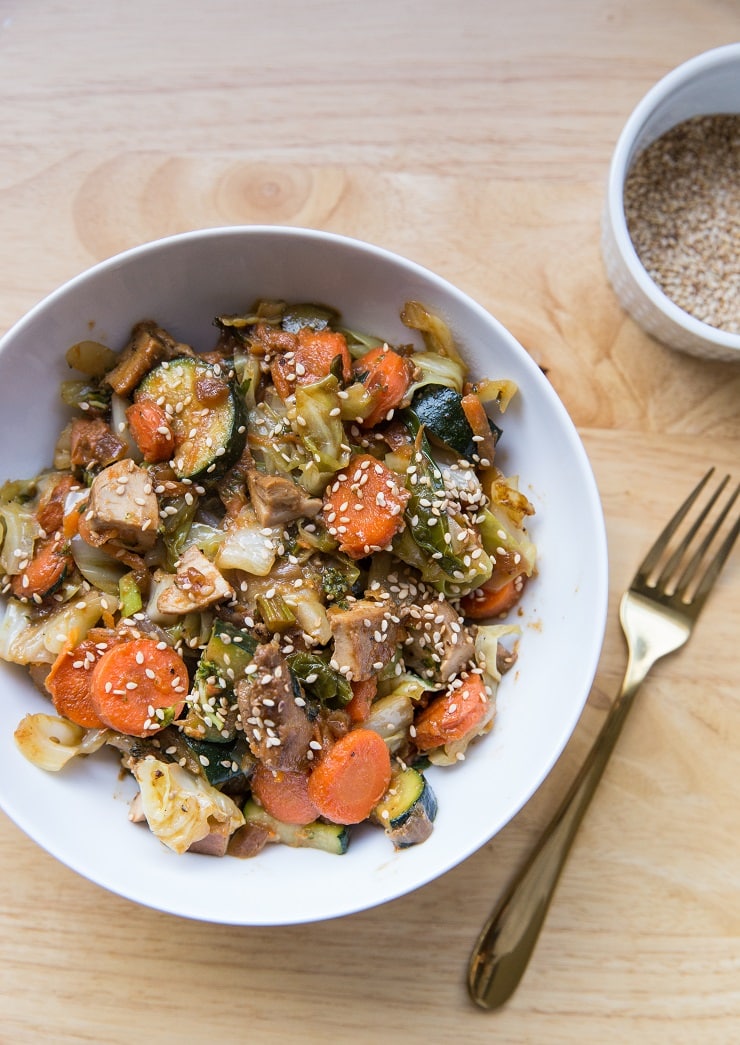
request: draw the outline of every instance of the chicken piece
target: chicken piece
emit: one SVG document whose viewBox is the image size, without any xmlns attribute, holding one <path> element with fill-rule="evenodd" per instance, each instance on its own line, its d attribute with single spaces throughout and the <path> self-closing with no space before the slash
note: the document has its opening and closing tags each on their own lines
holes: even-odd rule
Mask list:
<svg viewBox="0 0 740 1045">
<path fill-rule="evenodd" d="M 156 542 L 159 519 L 158 503 L 149 474 L 128 459 L 111 464 L 96 476 L 92 484 L 85 519 L 88 528 L 103 541 L 117 539 L 132 549 L 150 550 Z"/>
<path fill-rule="evenodd" d="M 247 471 L 247 481 L 250 497 L 259 522 L 263 526 L 273 526 L 304 517 L 315 517 L 322 508 L 322 500 L 308 496 L 298 484 L 289 478 L 260 472 L 255 467 Z"/>
<path fill-rule="evenodd" d="M 183 614 L 196 610 L 200 610 L 213 603 L 233 597 L 234 593 L 232 588 L 212 562 L 196 547 L 192 545 L 181 557 L 177 565 L 174 582 L 160 593 L 157 599 L 157 609 L 163 614 Z"/>
<path fill-rule="evenodd" d="M 162 360 L 194 354 L 192 348 L 177 342 L 164 330 L 151 321 L 144 321 L 133 327 L 131 339 L 122 352 L 119 361 L 107 375 L 105 379 L 118 395 L 128 397 L 141 381 L 145 374 Z"/>
<path fill-rule="evenodd" d="M 334 655 L 331 665 L 349 680 L 362 681 L 373 677 L 392 660 L 403 634 L 398 620 L 387 603 L 363 599 L 350 604 L 348 608 L 333 606 L 326 610 L 334 641 Z"/>
<path fill-rule="evenodd" d="M 231 835 L 229 822 L 215 822 L 209 834 L 191 844 L 188 848 L 187 852 L 210 856 L 221 857 L 226 855 Z"/>
<path fill-rule="evenodd" d="M 257 670 L 237 683 L 236 692 L 241 721 L 251 751 L 263 764 L 276 771 L 294 771 L 305 770 L 311 760 L 312 753 L 309 746 L 314 737 L 314 728 L 309 719 L 303 699 L 294 689 L 292 677 L 286 660 L 274 643 L 258 646 L 252 661 Z"/>
<path fill-rule="evenodd" d="M 71 441 L 70 458 L 73 466 L 87 469 L 107 466 L 124 457 L 127 451 L 126 444 L 116 436 L 108 424 L 101 419 L 78 419 L 73 420 L 70 437 Z"/>
<path fill-rule="evenodd" d="M 421 677 L 441 682 L 446 682 L 461 671 L 471 660 L 474 654 L 474 640 L 462 618 L 448 601 L 435 600 L 420 606 L 410 606 L 406 612 L 405 623 L 409 633 L 404 650 L 404 657 L 407 663 L 418 671 Z"/>
</svg>

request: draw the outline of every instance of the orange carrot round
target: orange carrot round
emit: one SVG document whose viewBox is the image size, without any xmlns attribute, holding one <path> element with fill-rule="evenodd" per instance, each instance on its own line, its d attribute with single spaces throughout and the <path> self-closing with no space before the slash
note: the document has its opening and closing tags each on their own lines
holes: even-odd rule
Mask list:
<svg viewBox="0 0 740 1045">
<path fill-rule="evenodd" d="M 93 669 L 101 654 L 94 640 L 86 639 L 74 648 L 65 647 L 58 655 L 45 681 L 46 688 L 52 697 L 52 701 L 57 712 L 71 721 L 84 728 L 103 728 L 104 724 L 93 707 L 91 695 L 91 684 Z"/>
<path fill-rule="evenodd" d="M 175 445 L 175 437 L 164 409 L 152 399 L 140 399 L 126 409 L 126 416 L 131 433 L 145 460 L 150 463 L 160 462 L 171 458 Z"/>
<path fill-rule="evenodd" d="M 358 823 L 366 819 L 386 792 L 391 778 L 391 764 L 388 749 L 379 734 L 369 729 L 356 728 L 338 739 L 311 774 L 308 786 L 308 794 L 321 815 L 332 822 L 344 825 Z"/>
<path fill-rule="evenodd" d="M 360 558 L 384 548 L 403 525 L 403 512 L 410 495 L 403 485 L 400 477 L 383 463 L 369 454 L 358 454 L 351 458 L 346 468 L 327 489 L 324 499 L 323 518 L 329 533 L 339 541 L 340 550 L 352 558 Z"/>
<path fill-rule="evenodd" d="M 344 334 L 326 329 L 319 332 L 305 326 L 297 333 L 294 351 L 275 357 L 271 365 L 271 377 L 280 398 L 285 399 L 294 392 L 297 385 L 305 385 L 314 383 L 329 375 L 335 359 L 340 358 L 343 378 L 345 382 L 351 378 L 351 359 Z"/>
<path fill-rule="evenodd" d="M 476 620 L 481 620 L 502 615 L 509 612 L 520 599 L 524 587 L 525 579 L 523 574 L 510 579 L 502 585 L 495 588 L 485 584 L 465 595 L 461 600 L 461 611 L 465 617 Z"/>
<path fill-rule="evenodd" d="M 489 698 L 482 677 L 478 674 L 470 674 L 461 687 L 451 688 L 444 694 L 434 699 L 415 718 L 415 744 L 419 751 L 425 752 L 462 738 L 482 722 L 488 711 Z"/>
<path fill-rule="evenodd" d="M 251 786 L 252 794 L 268 813 L 276 819 L 284 823 L 304 826 L 316 820 L 319 814 L 308 793 L 309 777 L 307 773 L 288 771 L 274 771 L 260 762 L 251 778 Z"/>
<path fill-rule="evenodd" d="M 413 364 L 405 357 L 385 345 L 372 349 L 354 363 L 355 374 L 364 374 L 363 383 L 367 392 L 371 395 L 373 402 L 372 410 L 362 423 L 363 427 L 372 427 L 387 417 L 388 413 L 400 405 L 410 386 L 413 373 Z"/>
<path fill-rule="evenodd" d="M 188 673 L 182 658 L 170 647 L 149 638 L 141 638 L 124 642 L 110 648 L 101 656 L 93 671 L 91 683 L 91 696 L 93 707 L 104 724 L 122 733 L 134 736 L 148 736 L 158 731 L 179 715 L 184 705 L 184 696 L 188 690 Z"/>
</svg>

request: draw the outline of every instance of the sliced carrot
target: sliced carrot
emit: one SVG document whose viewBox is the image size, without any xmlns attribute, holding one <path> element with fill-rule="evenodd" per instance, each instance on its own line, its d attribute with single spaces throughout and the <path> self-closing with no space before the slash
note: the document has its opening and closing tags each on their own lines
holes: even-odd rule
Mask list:
<svg viewBox="0 0 740 1045">
<path fill-rule="evenodd" d="M 309 774 L 300 772 L 288 771 L 274 771 L 260 762 L 251 778 L 251 789 L 253 795 L 270 815 L 281 822 L 296 825 L 306 825 L 316 820 L 319 814 L 308 793 Z"/>
<path fill-rule="evenodd" d="M 354 363 L 355 375 L 363 375 L 362 382 L 373 401 L 373 407 L 370 413 L 362 422 L 363 427 L 372 427 L 387 417 L 389 413 L 401 404 L 410 386 L 413 375 L 413 365 L 410 360 L 391 349 L 386 344 L 372 349 Z"/>
<path fill-rule="evenodd" d="M 72 475 L 64 475 L 55 485 L 41 503 L 36 514 L 39 524 L 47 534 L 52 534 L 61 529 L 64 521 L 64 507 L 66 499 L 71 490 L 79 488 L 79 484 Z"/>
<path fill-rule="evenodd" d="M 367 718 L 373 701 L 377 692 L 377 677 L 374 676 L 366 680 L 350 682 L 353 695 L 345 707 L 345 711 L 349 714 L 350 720 L 355 724 L 363 722 Z"/>
<path fill-rule="evenodd" d="M 70 554 L 64 550 L 64 542 L 56 537 L 40 543 L 39 548 L 35 555 L 11 581 L 11 589 L 15 597 L 29 599 L 36 597 L 35 602 L 52 593 L 61 583 L 67 571 L 72 568 L 73 562 Z"/>
<path fill-rule="evenodd" d="M 182 658 L 170 647 L 149 638 L 140 638 L 123 642 L 108 649 L 99 659 L 93 671 L 91 683 L 91 696 L 93 707 L 104 724 L 122 733 L 134 736 L 148 736 L 161 729 L 181 713 L 188 688 L 188 673 Z"/>
<path fill-rule="evenodd" d="M 460 739 L 473 730 L 487 715 L 489 699 L 482 677 L 478 674 L 470 674 L 460 687 L 451 688 L 444 694 L 432 700 L 429 705 L 417 715 L 414 722 L 415 732 L 415 744 L 419 751 L 425 752 Z"/>
<path fill-rule="evenodd" d="M 461 407 L 477 441 L 477 452 L 482 462 L 488 462 L 488 466 L 492 465 L 495 452 L 495 441 L 484 406 L 479 397 L 472 392 L 463 396 L 460 402 Z"/>
<path fill-rule="evenodd" d="M 52 698 L 54 706 L 58 713 L 84 728 L 103 728 L 104 724 L 97 713 L 92 703 L 91 688 L 93 669 L 110 641 L 107 632 L 95 628 L 92 634 L 77 645 L 68 645 L 59 653 L 45 681 L 45 685 Z"/>
<path fill-rule="evenodd" d="M 77 504 L 73 506 L 71 510 L 63 518 L 61 533 L 65 541 L 71 540 L 79 531 L 80 520 L 82 512 L 86 505 Z"/>
<path fill-rule="evenodd" d="M 403 525 L 403 512 L 410 495 L 402 484 L 401 477 L 371 455 L 359 454 L 352 457 L 346 468 L 327 489 L 324 499 L 323 518 L 329 533 L 339 541 L 340 550 L 352 558 L 360 558 L 386 547 Z"/>
<path fill-rule="evenodd" d="M 386 792 L 391 778 L 391 764 L 388 749 L 379 734 L 369 729 L 356 728 L 338 739 L 311 774 L 308 786 L 309 796 L 322 816 L 334 823 L 343 824 L 358 823 L 366 819 Z"/>
<path fill-rule="evenodd" d="M 481 620 L 493 617 L 497 617 L 509 612 L 520 599 L 526 579 L 524 575 L 520 574 L 512 578 L 502 585 L 497 587 L 490 587 L 487 583 L 465 595 L 461 600 L 461 611 L 465 617 L 475 620 Z"/>
<path fill-rule="evenodd" d="M 170 459 L 174 451 L 175 438 L 165 410 L 155 400 L 141 399 L 127 408 L 126 416 L 131 433 L 145 460 L 150 463 L 154 463 Z"/>
<path fill-rule="evenodd" d="M 338 332 L 327 330 L 316 331 L 305 326 L 297 333 L 294 349 L 277 356 L 271 364 L 270 369 L 273 382 L 280 397 L 284 400 L 295 391 L 296 386 L 315 383 L 328 375 L 336 359 L 340 358 L 343 378 L 346 383 L 351 377 L 351 358 L 344 335 Z"/>
</svg>

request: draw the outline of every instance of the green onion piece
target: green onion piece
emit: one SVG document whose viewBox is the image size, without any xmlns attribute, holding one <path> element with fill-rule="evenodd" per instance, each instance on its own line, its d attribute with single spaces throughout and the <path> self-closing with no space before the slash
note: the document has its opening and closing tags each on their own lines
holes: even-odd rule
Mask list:
<svg viewBox="0 0 740 1045">
<path fill-rule="evenodd" d="M 296 619 L 292 611 L 279 592 L 271 596 L 260 595 L 256 596 L 256 603 L 265 626 L 272 632 L 281 633 L 295 624 Z"/>
<path fill-rule="evenodd" d="M 120 610 L 122 617 L 127 618 L 142 610 L 142 597 L 133 572 L 130 572 L 123 575 L 119 580 L 119 588 Z"/>
</svg>

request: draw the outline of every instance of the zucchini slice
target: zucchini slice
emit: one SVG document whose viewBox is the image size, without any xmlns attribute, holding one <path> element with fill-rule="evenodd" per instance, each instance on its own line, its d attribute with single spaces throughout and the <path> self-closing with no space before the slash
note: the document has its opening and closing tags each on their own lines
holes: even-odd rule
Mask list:
<svg viewBox="0 0 740 1045">
<path fill-rule="evenodd" d="M 476 451 L 476 445 L 473 439 L 473 431 L 461 406 L 462 396 L 454 389 L 445 385 L 430 384 L 421 387 L 414 395 L 411 405 L 407 411 L 407 415 L 415 415 L 415 424 L 411 417 L 414 433 L 421 424 L 430 438 L 471 461 Z M 489 423 L 495 443 L 503 433 L 489 418 Z"/>
<path fill-rule="evenodd" d="M 246 441 L 246 416 L 243 404 L 233 383 L 220 367 L 192 357 L 179 357 L 159 364 L 147 374 L 136 389 L 134 401 L 152 400 L 165 410 L 175 443 L 172 461 L 173 469 L 179 478 L 218 479 L 238 460 Z"/>
<path fill-rule="evenodd" d="M 336 855 L 343 855 L 347 851 L 350 836 L 348 827 L 316 821 L 305 826 L 287 824 L 274 818 L 252 799 L 248 799 L 243 809 L 246 824 L 262 827 L 269 832 L 271 841 L 298 848 L 315 848 Z"/>
<path fill-rule="evenodd" d="M 200 771 L 211 786 L 220 787 L 226 783 L 250 776 L 256 763 L 243 734 L 238 734 L 231 743 L 216 743 L 195 739 L 183 733 L 180 738 L 200 767 Z"/>
<path fill-rule="evenodd" d="M 211 634 L 204 655 L 206 659 L 214 664 L 220 672 L 231 683 L 245 676 L 245 669 L 251 661 L 258 644 L 257 640 L 249 633 L 228 622 L 216 619 L 213 624 Z"/>
<path fill-rule="evenodd" d="M 433 791 L 423 774 L 411 767 L 396 767 L 393 773 L 388 791 L 373 812 L 373 819 L 381 825 L 397 849 L 407 848 L 425 841 L 431 834 L 437 811 L 437 801 Z"/>
</svg>

